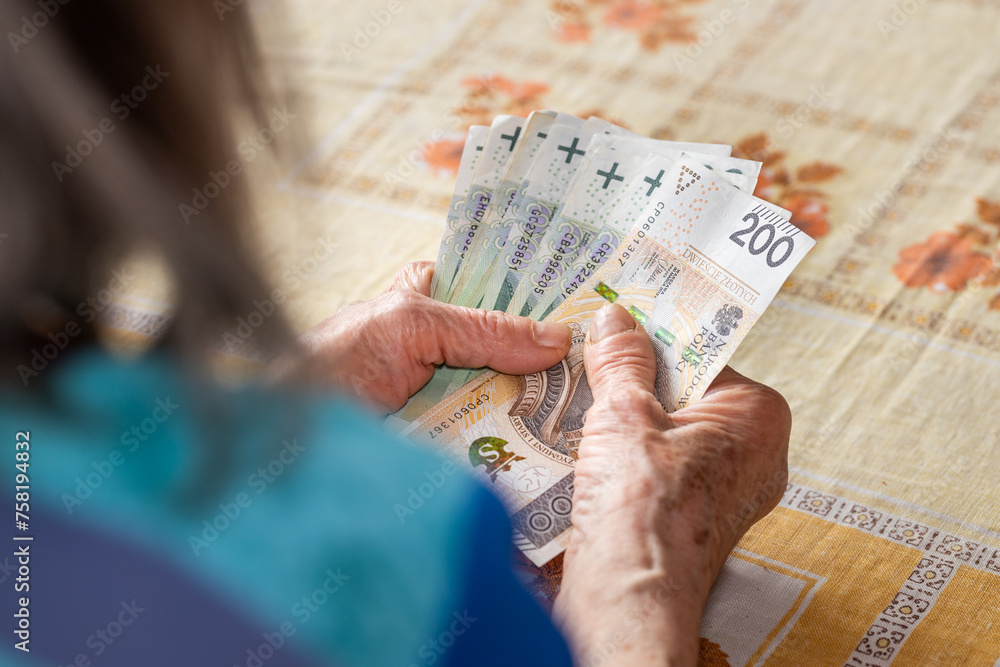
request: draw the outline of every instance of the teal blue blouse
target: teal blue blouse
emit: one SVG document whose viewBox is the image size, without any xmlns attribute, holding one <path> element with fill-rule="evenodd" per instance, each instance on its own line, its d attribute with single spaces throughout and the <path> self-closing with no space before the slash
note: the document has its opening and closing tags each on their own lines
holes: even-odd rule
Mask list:
<svg viewBox="0 0 1000 667">
<path fill-rule="evenodd" d="M 27 527 L 8 522 L 9 557 L 28 545 L 28 590 L 17 592 L 11 562 L 0 564 L 12 619 L 28 598 L 30 654 L 13 648 L 24 635 L 9 635 L 3 646 L 13 660 L 41 659 L 49 664 L 200 665 L 259 667 L 288 664 L 343 665 L 569 665 L 568 649 L 552 623 L 514 579 L 510 567 L 509 523 L 496 499 L 452 463 L 387 435 L 362 407 L 334 396 L 286 393 L 257 387 L 229 390 L 194 381 L 161 356 L 127 362 L 93 350 L 50 370 L 40 391 L 0 393 L 0 441 L 6 442 L 1 470 L 13 505 L 18 472 L 26 473 Z"/>
</svg>

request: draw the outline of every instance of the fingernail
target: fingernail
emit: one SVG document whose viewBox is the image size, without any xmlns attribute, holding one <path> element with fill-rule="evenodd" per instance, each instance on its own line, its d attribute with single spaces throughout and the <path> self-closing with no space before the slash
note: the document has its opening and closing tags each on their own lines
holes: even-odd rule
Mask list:
<svg viewBox="0 0 1000 667">
<path fill-rule="evenodd" d="M 611 336 L 636 329 L 638 325 L 637 321 L 621 306 L 613 304 L 608 304 L 599 311 L 590 322 L 588 336 L 591 343 L 595 343 Z"/>
<path fill-rule="evenodd" d="M 535 343 L 543 347 L 556 348 L 560 348 L 568 345 L 572 334 L 572 330 L 569 326 L 556 322 L 537 322 L 532 322 L 532 333 Z"/>
</svg>

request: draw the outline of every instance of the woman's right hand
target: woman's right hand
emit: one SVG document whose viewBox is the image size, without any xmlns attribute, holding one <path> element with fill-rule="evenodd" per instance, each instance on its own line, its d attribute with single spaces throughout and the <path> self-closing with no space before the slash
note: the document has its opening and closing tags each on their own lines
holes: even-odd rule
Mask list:
<svg viewBox="0 0 1000 667">
<path fill-rule="evenodd" d="M 575 474 L 572 541 L 565 557 L 562 589 L 554 608 L 583 665 L 601 655 L 606 665 L 637 665 L 696 664 L 701 617 L 708 593 L 727 556 L 750 525 L 773 509 L 787 488 L 787 450 L 791 421 L 788 405 L 779 393 L 725 367 L 700 401 L 668 415 L 653 395 L 656 362 L 649 336 L 622 307 L 609 304 L 591 322 L 585 352 L 586 369 L 595 405 L 588 411 Z"/>
</svg>

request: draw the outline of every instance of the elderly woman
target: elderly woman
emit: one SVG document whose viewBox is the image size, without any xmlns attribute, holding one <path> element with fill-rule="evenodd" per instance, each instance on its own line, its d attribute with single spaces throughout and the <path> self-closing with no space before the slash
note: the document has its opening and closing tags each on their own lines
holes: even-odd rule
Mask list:
<svg viewBox="0 0 1000 667">
<path fill-rule="evenodd" d="M 565 326 L 437 303 L 427 296 L 432 264 L 405 266 L 381 297 L 347 306 L 296 340 L 277 312 L 253 334 L 258 349 L 280 359 L 266 384 L 224 389 L 207 372 L 210 349 L 232 322 L 270 294 L 245 245 L 246 187 L 238 172 L 193 214 L 178 208 L 238 156 L 230 123 L 234 110 L 263 116 L 268 103 L 243 6 L 204 0 L 90 0 L 83 2 L 5 0 L 0 11 L 10 48 L 0 49 L 0 437 L 6 444 L 5 485 L 20 514 L 3 568 L 5 609 L 14 631 L 2 645 L 7 664 L 116 665 L 428 665 L 694 664 L 701 614 L 713 580 L 741 534 L 778 501 L 773 480 L 784 475 L 790 416 L 780 395 L 727 369 L 698 404 L 667 415 L 652 394 L 656 360 L 646 335 L 620 306 L 608 306 L 591 324 L 584 354 L 594 398 L 579 451 L 572 514 L 574 533 L 552 619 L 518 585 L 510 566 L 510 525 L 497 500 L 452 464 L 384 434 L 374 413 L 397 409 L 444 363 L 521 374 L 548 368 L 568 353 L 570 333 Z M 140 358 L 121 358 L 102 349 L 94 331 L 101 291 L 125 279 L 121 262 L 137 253 L 158 259 L 171 274 L 176 310 L 168 333 Z M 403 521 L 392 508 L 428 481 L 435 492 Z"/>
</svg>

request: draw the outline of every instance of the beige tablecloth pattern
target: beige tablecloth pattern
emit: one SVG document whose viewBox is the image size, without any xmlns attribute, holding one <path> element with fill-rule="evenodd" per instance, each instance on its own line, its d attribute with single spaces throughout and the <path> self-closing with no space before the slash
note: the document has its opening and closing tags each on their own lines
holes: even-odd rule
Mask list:
<svg viewBox="0 0 1000 667">
<path fill-rule="evenodd" d="M 303 329 L 349 300 L 374 296 L 404 261 L 435 257 L 465 130 L 495 115 L 548 108 L 602 116 L 654 137 L 733 143 L 740 154 L 766 162 L 756 194 L 787 208 L 818 243 L 732 360 L 737 369 L 782 391 L 793 407 L 792 474 L 782 505 L 751 531 L 731 558 L 713 593 L 703 624 L 703 663 L 715 665 L 1000 665 L 1000 256 L 1000 2 L 968 0 L 492 0 L 329 2 L 294 0 L 293 45 L 271 50 L 299 71 L 310 112 L 296 117 L 316 142 L 277 188 L 261 189 L 261 238 L 271 277 L 286 295 L 295 324 Z M 120 300 L 112 317 L 124 329 L 147 333 L 163 326 L 161 298 L 148 282 Z M 520 565 L 530 587 L 543 599 L 558 591 L 561 560 L 540 570 Z M 263 25 L 277 6 L 265 2 L 253 7 Z"/>
</svg>

